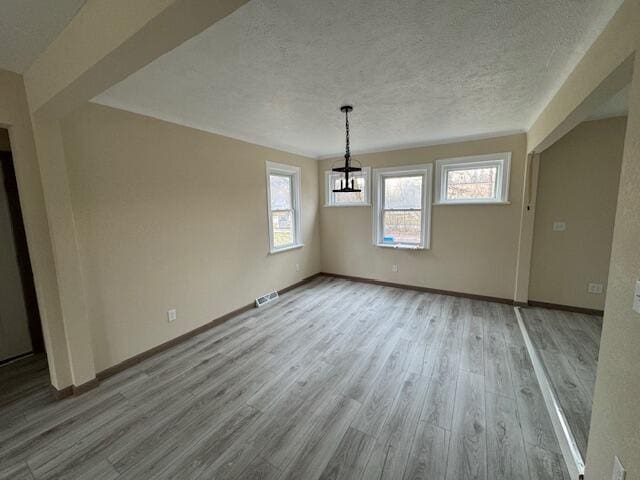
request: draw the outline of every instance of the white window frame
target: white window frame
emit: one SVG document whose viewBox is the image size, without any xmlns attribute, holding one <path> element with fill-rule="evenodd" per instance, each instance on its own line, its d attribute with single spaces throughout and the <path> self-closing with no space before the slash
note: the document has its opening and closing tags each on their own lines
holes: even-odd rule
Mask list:
<svg viewBox="0 0 640 480">
<path fill-rule="evenodd" d="M 373 176 L 373 244 L 380 247 L 402 249 L 421 250 L 430 248 L 431 227 L 432 193 L 432 178 L 433 164 L 425 164 L 374 169 Z M 385 244 L 383 241 L 383 222 L 382 217 L 383 213 L 384 193 L 384 179 L 390 177 L 413 176 L 419 176 L 423 176 L 422 201 L 421 243 L 416 245 L 408 244 Z"/>
<path fill-rule="evenodd" d="M 510 174 L 511 152 L 502 152 L 493 154 L 470 156 L 437 160 L 436 165 L 436 205 L 488 204 L 509 204 L 509 190 Z M 479 199 L 446 199 L 448 172 L 458 170 L 462 170 L 472 168 L 484 168 L 497 167 L 495 195 L 493 198 Z"/>
<path fill-rule="evenodd" d="M 269 240 L 269 253 L 273 254 L 297 248 L 303 247 L 301 221 L 301 203 L 300 199 L 301 189 L 301 168 L 299 167 L 266 161 L 266 177 L 267 205 Z M 272 212 L 279 210 L 272 210 L 271 205 L 270 176 L 272 175 L 291 176 L 292 196 L 292 205 L 294 225 L 294 243 L 279 248 L 274 246 L 274 238 Z"/>
<path fill-rule="evenodd" d="M 339 173 L 344 176 L 344 173 L 338 172 L 334 172 L 330 170 L 325 171 L 325 207 L 340 207 L 363 206 L 371 206 L 371 190 L 370 186 L 371 182 L 371 167 L 362 167 L 362 176 L 364 179 L 364 199 L 360 202 L 348 202 L 336 203 L 331 180 L 332 175 Z"/>
</svg>

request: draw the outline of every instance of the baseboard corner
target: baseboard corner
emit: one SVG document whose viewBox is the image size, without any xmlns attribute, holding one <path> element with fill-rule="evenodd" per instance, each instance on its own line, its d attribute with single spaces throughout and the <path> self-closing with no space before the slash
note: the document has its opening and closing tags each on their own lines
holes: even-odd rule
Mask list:
<svg viewBox="0 0 640 480">
<path fill-rule="evenodd" d="M 530 300 L 529 299 L 528 306 L 535 307 L 551 309 L 583 314 L 597 316 L 603 316 L 605 311 L 601 310 L 574 306 L 545 302 Z"/>
<path fill-rule="evenodd" d="M 51 386 L 52 394 L 55 400 L 61 400 L 68 397 L 81 395 L 84 393 L 97 387 L 100 383 L 98 378 L 95 378 L 78 386 L 72 385 L 59 389 L 52 385 Z"/>
<path fill-rule="evenodd" d="M 52 395 L 55 400 L 61 400 L 68 397 L 73 396 L 73 386 L 68 386 L 61 389 L 56 388 L 56 387 L 52 385 L 50 386 L 52 394 Z"/>
</svg>

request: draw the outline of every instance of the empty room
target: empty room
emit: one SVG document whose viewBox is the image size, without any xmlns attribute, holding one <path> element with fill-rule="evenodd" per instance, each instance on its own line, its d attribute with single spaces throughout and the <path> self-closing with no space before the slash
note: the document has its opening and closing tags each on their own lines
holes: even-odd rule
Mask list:
<svg viewBox="0 0 640 480">
<path fill-rule="evenodd" d="M 399 0 L 142 0 L 0 0 L 0 480 L 292 479 L 497 480 L 640 480 L 640 74 L 640 2 L 636 0 Z"/>
</svg>

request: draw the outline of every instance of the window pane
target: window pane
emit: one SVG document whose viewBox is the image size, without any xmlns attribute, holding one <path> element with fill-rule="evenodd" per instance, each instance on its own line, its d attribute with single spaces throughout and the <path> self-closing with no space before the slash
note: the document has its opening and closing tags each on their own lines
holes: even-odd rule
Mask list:
<svg viewBox="0 0 640 480">
<path fill-rule="evenodd" d="M 422 211 L 385 211 L 383 217 L 383 243 L 392 244 L 402 243 L 403 244 L 421 244 L 421 225 Z"/>
<path fill-rule="evenodd" d="M 279 248 L 290 245 L 294 243 L 294 230 L 293 211 L 281 211 L 279 212 L 272 212 L 273 234 L 273 243 L 275 248 Z"/>
<path fill-rule="evenodd" d="M 450 200 L 463 199 L 491 199 L 495 197 L 496 193 L 496 180 L 498 171 L 498 167 L 471 168 L 462 170 L 447 170 L 447 183 L 446 198 Z"/>
<path fill-rule="evenodd" d="M 365 184 L 364 177 L 360 176 L 355 178 L 356 188 L 360 188 L 361 192 L 342 193 L 333 193 L 335 204 L 354 203 L 364 203 L 365 199 L 365 190 L 364 192 Z M 344 174 L 331 175 L 331 190 L 341 188 L 341 182 L 344 178 Z"/>
<path fill-rule="evenodd" d="M 384 209 L 420 209 L 422 201 L 422 176 L 409 176 L 405 177 L 389 177 L 384 179 Z"/>
<path fill-rule="evenodd" d="M 270 185 L 271 207 L 272 210 L 287 210 L 292 208 L 292 179 L 290 176 L 278 175 L 270 175 Z"/>
</svg>

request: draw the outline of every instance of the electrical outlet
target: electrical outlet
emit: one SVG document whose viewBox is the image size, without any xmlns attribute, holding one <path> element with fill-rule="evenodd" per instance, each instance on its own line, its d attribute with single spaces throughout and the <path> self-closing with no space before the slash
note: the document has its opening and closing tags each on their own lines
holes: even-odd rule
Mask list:
<svg viewBox="0 0 640 480">
<path fill-rule="evenodd" d="M 566 229 L 566 223 L 564 222 L 554 222 L 553 225 L 553 231 L 565 231 Z"/>
<path fill-rule="evenodd" d="M 638 313 L 640 313 L 640 280 L 637 280 L 634 295 L 633 310 L 637 312 Z"/>
<path fill-rule="evenodd" d="M 296 272 L 299 272 L 300 270 L 300 266 L 297 262 L 295 265 Z"/>
<path fill-rule="evenodd" d="M 626 471 L 622 465 L 618 457 L 616 455 L 614 458 L 614 463 L 612 476 L 612 480 L 625 480 L 626 476 Z"/>
<path fill-rule="evenodd" d="M 398 266 L 399 265 L 396 264 L 392 265 L 392 272 L 398 272 Z"/>
<path fill-rule="evenodd" d="M 593 283 L 589 283 L 588 286 L 588 293 L 593 294 L 602 294 L 603 292 L 603 284 Z"/>
<path fill-rule="evenodd" d="M 177 318 L 177 313 L 176 309 L 171 309 L 167 311 L 168 322 L 172 322 L 176 320 Z"/>
</svg>

